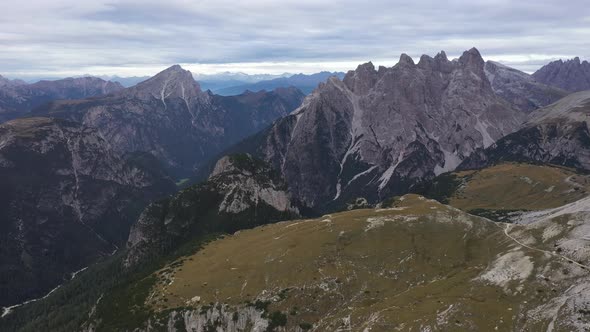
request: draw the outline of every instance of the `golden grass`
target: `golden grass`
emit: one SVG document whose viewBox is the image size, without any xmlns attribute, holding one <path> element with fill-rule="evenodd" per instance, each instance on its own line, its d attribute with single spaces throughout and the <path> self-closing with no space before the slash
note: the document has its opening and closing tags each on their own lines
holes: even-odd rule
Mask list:
<svg viewBox="0 0 590 332">
<path fill-rule="evenodd" d="M 557 207 L 580 199 L 588 195 L 590 188 L 590 177 L 576 173 L 572 170 L 564 168 L 523 164 L 507 163 L 476 171 L 466 171 L 456 173 L 458 177 L 464 180 L 465 184 L 449 199 L 449 204 L 464 210 L 483 209 L 506 210 L 537 210 Z"/>
<path fill-rule="evenodd" d="M 187 257 L 158 272 L 160 279 L 148 304 L 157 311 L 173 308 L 221 303 L 236 307 L 257 299 L 272 300 L 269 310 L 289 313 L 288 326 L 292 328 L 303 322 L 313 323 L 317 331 L 334 330 L 340 327 L 361 331 L 370 327 L 372 331 L 408 330 L 422 326 L 440 324 L 440 319 L 455 331 L 512 329 L 521 298 L 527 298 L 530 305 L 542 303 L 545 295 L 534 292 L 539 280 L 525 280 L 526 287 L 518 291 L 519 282 L 514 282 L 507 291 L 496 286 L 473 280 L 499 255 L 519 247 L 507 239 L 498 225 L 415 195 L 407 195 L 391 209 L 366 209 L 333 214 L 317 219 L 285 222 L 244 231 L 211 243 L 193 256 Z M 536 262 L 549 259 L 537 252 L 526 251 Z M 199 302 L 190 302 L 198 297 Z"/>
</svg>

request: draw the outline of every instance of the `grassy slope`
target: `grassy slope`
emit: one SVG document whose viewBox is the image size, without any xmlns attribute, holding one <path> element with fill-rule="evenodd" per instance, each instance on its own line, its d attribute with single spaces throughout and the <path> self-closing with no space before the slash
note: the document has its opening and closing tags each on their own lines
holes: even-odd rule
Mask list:
<svg viewBox="0 0 590 332">
<path fill-rule="evenodd" d="M 288 315 L 287 329 L 311 323 L 316 331 L 333 330 L 340 327 L 360 331 L 370 327 L 372 331 L 415 330 L 429 326 L 436 329 L 460 331 L 471 330 L 514 330 L 524 326 L 534 329 L 546 329 L 552 317 L 531 314 L 532 310 L 544 304 L 569 284 L 557 282 L 565 262 L 557 257 L 520 246 L 504 234 L 503 224 L 496 224 L 414 195 L 408 195 L 393 208 L 377 210 L 365 209 L 328 215 L 316 220 L 301 220 L 254 228 L 211 243 L 199 252 L 175 262 L 156 273 L 157 281 L 145 304 L 156 313 L 176 308 L 222 303 L 237 307 L 247 302 L 264 299 L 271 300 L 269 312 L 280 311 Z M 511 231 L 527 237 L 525 226 L 514 225 Z M 507 260 L 502 273 L 493 272 Z M 189 301 L 198 295 L 200 302 L 196 303 Z M 487 274 L 488 280 L 480 279 Z"/>
<path fill-rule="evenodd" d="M 552 208 L 576 201 L 588 195 L 590 191 L 590 177 L 576 172 L 570 169 L 557 167 L 511 163 L 506 163 L 475 171 L 462 171 L 442 175 L 433 181 L 433 185 L 423 194 L 463 210 L 491 217 L 495 215 L 489 212 L 508 212 L 517 210 L 526 211 Z"/>
</svg>

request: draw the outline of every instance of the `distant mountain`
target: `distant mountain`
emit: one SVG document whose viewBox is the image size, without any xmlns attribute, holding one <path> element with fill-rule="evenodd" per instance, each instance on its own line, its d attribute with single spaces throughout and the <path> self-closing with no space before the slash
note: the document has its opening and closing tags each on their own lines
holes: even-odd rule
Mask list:
<svg viewBox="0 0 590 332">
<path fill-rule="evenodd" d="M 98 130 L 116 150 L 122 153 L 140 151 L 151 153 L 164 163 L 167 168 L 177 177 L 188 177 L 202 163 L 230 145 L 266 127 L 278 118 L 286 115 L 299 106 L 304 96 L 299 90 L 292 88 L 259 93 L 251 93 L 230 97 L 223 97 L 202 91 L 190 72 L 175 65 L 149 79 L 134 86 L 106 96 L 72 101 L 58 101 L 47 104 L 35 110 L 34 114 L 63 118 L 83 123 Z"/>
<path fill-rule="evenodd" d="M 544 66 L 533 74 L 533 78 L 542 83 L 560 88 L 572 92 L 576 92 L 586 90 L 590 90 L 590 63 L 586 61 L 581 62 L 579 57 L 566 61 L 560 60 L 552 62 Z"/>
<path fill-rule="evenodd" d="M 485 65 L 485 72 L 494 92 L 504 98 L 514 106 L 523 111 L 529 112 L 552 103 L 564 97 L 570 92 L 538 82 L 530 75 L 510 67 L 491 61 L 487 61 Z"/>
<path fill-rule="evenodd" d="M 361 65 L 354 71 L 348 72 L 342 81 L 335 77 L 322 84 L 306 98 L 301 107 L 290 115 L 281 119 L 266 131 L 242 143 L 243 149 L 259 155 L 282 173 L 295 197 L 311 207 L 340 206 L 358 197 L 363 197 L 373 202 L 404 192 L 418 183 L 429 180 L 437 174 L 452 170 L 474 151 L 491 145 L 498 139 L 519 129 L 525 118 L 525 112 L 512 108 L 507 101 L 495 94 L 485 72 L 483 59 L 477 49 L 470 49 L 455 61 L 449 61 L 443 51 L 434 58 L 424 55 L 416 65 L 409 56 L 403 54 L 398 64 L 391 68 L 380 67 L 377 71 L 371 63 Z"/>
<path fill-rule="evenodd" d="M 16 86 L 28 84 L 25 81 L 17 79 L 13 80 L 6 78 L 0 75 L 0 88 L 14 87 Z"/>
<path fill-rule="evenodd" d="M 111 76 L 107 75 L 103 75 L 101 76 L 95 76 L 97 77 L 107 81 L 116 82 L 120 83 L 123 87 L 130 87 L 135 85 L 150 78 L 150 76 L 138 76 L 126 77 L 122 77 L 115 75 Z"/>
<path fill-rule="evenodd" d="M 501 139 L 491 146 L 484 150 L 479 150 L 462 163 L 458 168 L 462 169 L 476 169 L 506 161 L 520 161 L 553 164 L 581 169 L 590 170 L 590 132 L 588 126 L 590 122 L 590 91 L 583 91 L 568 96 L 551 105 L 533 112 L 530 118 L 520 130 Z"/>
<path fill-rule="evenodd" d="M 301 90 L 303 93 L 308 94 L 316 88 L 318 84 L 326 81 L 329 77 L 334 76 L 338 77 L 339 79 L 343 79 L 345 73 L 339 72 L 321 72 L 315 74 L 307 75 L 303 74 L 299 74 L 288 77 L 284 77 L 248 84 L 235 85 L 225 88 L 214 90 L 215 93 L 222 95 L 235 95 L 240 94 L 246 91 L 259 91 L 263 90 L 270 91 L 279 87 L 295 87 Z"/>
<path fill-rule="evenodd" d="M 23 81 L 16 80 L 12 81 L 5 79 L 0 76 L 0 123 L 15 118 L 20 117 L 41 104 L 60 99 L 77 99 L 108 94 L 124 89 L 119 83 L 115 83 L 92 77 L 69 78 L 53 81 L 41 81 L 31 84 L 27 84 Z"/>
<path fill-rule="evenodd" d="M 234 86 L 251 84 L 262 81 L 291 76 L 292 74 L 285 73 L 277 75 L 269 74 L 250 74 L 230 72 L 223 72 L 225 73 L 211 74 L 192 74 L 196 81 L 197 80 L 204 91 L 209 90 L 215 93 L 221 89 L 222 89 Z M 239 94 L 246 90 L 242 90 Z"/>
<path fill-rule="evenodd" d="M 173 183 L 161 170 L 153 157 L 138 154 L 122 156 L 116 153 L 97 131 L 77 123 L 62 120 L 43 118 L 25 118 L 10 121 L 0 126 L 0 235 L 0 305 L 9 305 L 28 299 L 41 296 L 70 277 L 71 273 L 87 266 L 101 257 L 107 256 L 125 243 L 130 226 L 146 204 L 175 190 Z"/>
</svg>

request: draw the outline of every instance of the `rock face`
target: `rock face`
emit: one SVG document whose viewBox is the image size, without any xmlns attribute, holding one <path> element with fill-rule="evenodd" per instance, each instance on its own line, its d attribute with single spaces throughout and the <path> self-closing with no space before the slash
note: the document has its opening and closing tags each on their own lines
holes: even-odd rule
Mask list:
<svg viewBox="0 0 590 332">
<path fill-rule="evenodd" d="M 232 97 L 218 96 L 202 91 L 190 72 L 176 65 L 135 86 L 104 97 L 73 101 L 59 101 L 38 109 L 36 113 L 78 121 L 88 126 L 96 128 L 117 151 L 124 152 L 142 151 L 151 153 L 164 163 L 175 176 L 182 177 L 189 176 L 201 163 L 219 153 L 222 149 L 267 126 L 278 118 L 286 115 L 299 106 L 304 96 L 298 89 L 282 89 L 271 92 L 250 93 Z"/>
<path fill-rule="evenodd" d="M 88 265 L 100 257 L 109 255 L 126 240 L 130 224 L 149 201 L 173 190 L 173 183 L 154 168 L 149 169 L 145 166 L 150 157 L 132 156 L 125 159 L 116 154 L 96 130 L 72 122 L 42 118 L 26 118 L 10 121 L 0 126 L 0 265 L 0 305 L 10 305 L 26 299 L 43 295 L 62 281 L 72 272 Z"/>
<path fill-rule="evenodd" d="M 129 249 L 126 265 L 133 265 L 150 255 L 168 252 L 178 247 L 186 240 L 200 236 L 218 233 L 232 233 L 238 230 L 296 217 L 300 215 L 297 205 L 288 194 L 284 183 L 269 165 L 248 155 L 230 155 L 219 160 L 211 177 L 204 183 L 187 188 L 168 199 L 153 203 L 146 208 L 132 227 L 127 245 Z"/>
<path fill-rule="evenodd" d="M 524 112 L 513 109 L 507 102 L 495 94 L 484 70 L 484 61 L 476 49 L 467 50 L 458 60 L 449 61 L 443 51 L 434 58 L 424 55 L 416 65 L 408 55 L 402 55 L 398 64 L 391 68 L 380 67 L 377 71 L 371 63 L 361 65 L 347 74 L 343 81 L 332 78 L 309 95 L 299 109 L 276 123 L 270 129 L 254 138 L 255 142 L 244 142 L 243 147 L 249 146 L 282 173 L 294 195 L 305 204 L 312 207 L 349 201 L 361 195 L 374 202 L 391 195 L 403 192 L 417 183 L 427 180 L 442 172 L 452 170 L 476 149 L 492 145 L 495 140 L 518 129 L 525 117 Z"/>
<path fill-rule="evenodd" d="M 533 74 L 533 78 L 542 83 L 560 88 L 572 92 L 576 92 L 586 90 L 590 90 L 590 63 L 587 61 L 582 61 L 577 57 L 566 61 L 560 60 L 552 62 L 544 66 Z"/>
<path fill-rule="evenodd" d="M 555 102 L 569 94 L 567 91 L 538 82 L 530 75 L 520 71 L 492 61 L 487 61 L 485 65 L 485 72 L 494 92 L 505 99 L 514 106 L 523 111 L 530 112 L 541 107 L 543 107 Z"/>
<path fill-rule="evenodd" d="M 107 81 L 93 77 L 69 78 L 53 81 L 42 81 L 32 84 L 27 84 L 23 81 L 6 79 L 0 76 L 0 123 L 23 115 L 40 105 L 47 102 L 59 99 L 76 99 L 103 95 L 115 92 L 124 88 L 119 83 Z"/>
<path fill-rule="evenodd" d="M 505 161 L 521 161 L 556 164 L 587 170 L 590 170 L 590 135 L 588 127 L 590 111 L 590 92 L 585 91 L 572 94 L 549 106 L 538 110 L 532 113 L 530 118 L 520 130 L 501 139 L 493 145 L 484 150 L 480 150 L 462 163 L 459 168 L 464 169 L 479 168 Z"/>
</svg>

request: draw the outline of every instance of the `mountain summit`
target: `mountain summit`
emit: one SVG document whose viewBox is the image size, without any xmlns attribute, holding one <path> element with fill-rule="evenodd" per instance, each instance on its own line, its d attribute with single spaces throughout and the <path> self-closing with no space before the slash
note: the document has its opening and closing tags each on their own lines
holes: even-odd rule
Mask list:
<svg viewBox="0 0 590 332">
<path fill-rule="evenodd" d="M 310 206 L 321 205 L 331 201 L 345 202 L 359 196 L 375 200 L 405 191 L 417 183 L 431 178 L 440 173 L 453 169 L 476 149 L 490 146 L 495 140 L 518 129 L 525 118 L 525 113 L 516 109 L 494 92 L 484 70 L 484 60 L 476 48 L 467 51 L 457 60 L 449 61 L 443 51 L 434 57 L 424 55 L 416 65 L 408 55 L 402 54 L 399 63 L 390 68 L 380 67 L 377 71 L 371 62 L 359 66 L 356 70 L 348 72 L 342 81 L 334 77 L 318 87 L 293 114 L 278 121 L 260 139 L 258 153 L 282 172 L 295 196 Z"/>
<path fill-rule="evenodd" d="M 254 96 L 245 94 L 240 96 L 224 97 L 201 91 L 199 84 L 195 81 L 191 73 L 178 65 L 174 65 L 151 78 L 135 86 L 104 97 L 70 101 L 57 101 L 34 110 L 36 114 L 73 120 L 97 129 L 117 151 L 122 153 L 139 151 L 151 153 L 164 163 L 174 176 L 181 178 L 191 176 L 196 168 L 228 146 L 262 129 L 280 117 L 286 115 L 299 106 L 304 96 L 298 89 L 291 89 L 259 93 Z"/>
<path fill-rule="evenodd" d="M 181 98 L 188 102 L 188 99 L 201 95 L 202 93 L 200 86 L 194 79 L 190 71 L 184 69 L 179 65 L 174 65 L 161 72 L 145 81 L 139 83 L 135 86 L 128 89 L 126 93 L 133 94 L 138 97 L 144 99 L 153 97 L 161 100 L 165 105 L 165 100 L 169 98 Z"/>
<path fill-rule="evenodd" d="M 572 92 L 582 91 L 590 89 L 590 63 L 587 61 L 581 61 L 579 57 L 565 61 L 559 60 L 550 63 L 544 66 L 532 75 L 538 81 L 545 84 L 554 86 Z"/>
</svg>

